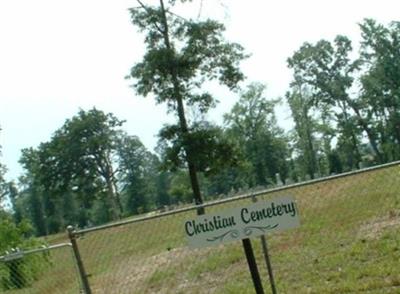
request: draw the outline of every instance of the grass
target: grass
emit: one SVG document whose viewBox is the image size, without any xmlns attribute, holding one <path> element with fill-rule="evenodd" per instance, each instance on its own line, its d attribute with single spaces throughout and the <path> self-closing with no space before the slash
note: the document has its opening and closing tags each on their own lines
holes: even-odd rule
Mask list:
<svg viewBox="0 0 400 294">
<path fill-rule="evenodd" d="M 27 255 L 22 259 L 24 261 L 23 265 L 27 266 L 27 270 L 33 269 L 32 265 L 34 262 L 36 266 L 34 279 L 29 280 L 28 286 L 21 289 L 15 289 L 6 291 L 6 293 L 11 294 L 33 293 L 37 294 L 48 293 L 57 293 L 74 294 L 79 293 L 79 283 L 76 268 L 73 262 L 71 248 L 67 247 L 64 247 L 53 250 L 48 254 L 38 253 Z M 41 266 L 41 271 L 36 267 Z M 0 262 L 0 268 L 2 265 Z M 2 291 L 0 286 L 0 292 Z"/>
<path fill-rule="evenodd" d="M 400 166 L 373 171 L 320 183 L 268 194 L 261 197 L 267 199 L 288 195 L 295 197 L 300 213 L 301 224 L 299 228 L 267 236 L 269 250 L 279 293 L 400 293 Z M 86 234 L 78 242 L 84 264 L 90 276 L 89 280 L 94 293 L 255 293 L 240 241 L 221 246 L 192 250 L 187 248 L 183 233 L 183 222 L 196 212 L 188 212 Z M 52 269 L 43 275 L 45 281 L 58 281 L 60 277 L 59 271 L 71 269 L 74 263 L 58 263 L 60 256 L 54 255 Z M 269 292 L 269 285 L 259 239 L 252 239 L 265 290 Z M 251 200 L 241 201 L 208 208 L 207 212 L 239 206 Z M 42 293 L 67 293 L 68 285 L 60 281 L 56 288 Z M 63 235 L 51 237 L 58 242 L 65 241 Z"/>
</svg>

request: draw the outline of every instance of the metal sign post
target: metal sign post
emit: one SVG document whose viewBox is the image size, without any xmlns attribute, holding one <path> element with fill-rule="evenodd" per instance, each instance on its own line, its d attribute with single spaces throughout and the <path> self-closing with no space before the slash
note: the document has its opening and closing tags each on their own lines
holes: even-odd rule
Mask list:
<svg viewBox="0 0 400 294">
<path fill-rule="evenodd" d="M 246 238 L 248 239 L 242 239 L 242 242 L 245 253 L 249 268 L 252 278 L 254 286 L 255 289 L 257 294 L 264 294 L 264 292 L 261 280 L 257 266 L 257 265 L 252 247 L 250 239 Z"/>
<path fill-rule="evenodd" d="M 266 264 L 268 272 L 271 289 L 273 294 L 277 294 L 277 292 L 274 279 L 273 272 L 269 256 L 267 244 L 266 240 L 265 235 L 263 235 L 259 238 L 261 239 L 262 248 Z M 254 196 L 253 195 L 252 200 L 253 202 L 257 202 L 257 198 Z"/>
<path fill-rule="evenodd" d="M 271 288 L 273 294 L 277 294 L 277 292 L 274 279 L 272 267 L 270 261 L 267 244 L 265 236 L 264 235 L 259 238 L 261 238 L 262 248 L 264 255 L 265 260 L 267 267 L 269 277 Z"/>
</svg>

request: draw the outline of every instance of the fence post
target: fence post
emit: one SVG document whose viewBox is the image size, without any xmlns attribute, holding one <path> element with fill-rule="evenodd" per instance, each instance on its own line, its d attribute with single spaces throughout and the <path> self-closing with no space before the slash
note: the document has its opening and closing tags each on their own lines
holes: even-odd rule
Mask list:
<svg viewBox="0 0 400 294">
<path fill-rule="evenodd" d="M 274 279 L 273 272 L 269 256 L 266 238 L 265 237 L 263 234 L 260 238 L 261 240 L 262 248 L 265 260 L 267 267 L 269 277 L 271 288 L 273 294 L 277 294 L 277 292 Z M 257 198 L 253 195 L 252 200 L 253 202 L 257 202 Z"/>
<path fill-rule="evenodd" d="M 74 253 L 75 259 L 79 272 L 85 294 L 90 294 L 92 293 L 90 287 L 88 279 L 88 275 L 86 273 L 80 254 L 78 246 L 76 240 L 76 235 L 73 226 L 68 226 L 67 228 L 68 234 L 72 247 Z"/>
</svg>

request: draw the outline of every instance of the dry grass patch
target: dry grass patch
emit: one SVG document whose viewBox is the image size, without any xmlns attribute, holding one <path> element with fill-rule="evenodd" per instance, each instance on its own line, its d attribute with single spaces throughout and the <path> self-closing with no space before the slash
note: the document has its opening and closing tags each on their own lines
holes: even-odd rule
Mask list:
<svg viewBox="0 0 400 294">
<path fill-rule="evenodd" d="M 373 239 L 379 239 L 387 230 L 400 228 L 400 211 L 391 210 L 387 215 L 381 217 L 377 217 L 362 224 L 359 230 L 359 237 L 372 240 Z"/>
</svg>

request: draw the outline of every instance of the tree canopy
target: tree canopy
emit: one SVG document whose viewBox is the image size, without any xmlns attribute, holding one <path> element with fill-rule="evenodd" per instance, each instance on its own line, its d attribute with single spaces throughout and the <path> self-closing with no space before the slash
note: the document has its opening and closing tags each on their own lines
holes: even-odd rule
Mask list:
<svg viewBox="0 0 400 294">
<path fill-rule="evenodd" d="M 154 193 L 153 185 L 151 178 L 157 175 L 156 160 L 145 148 L 137 137 L 129 136 L 120 129 L 123 122 L 110 113 L 107 114 L 94 108 L 88 111 L 81 110 L 77 115 L 67 120 L 62 127 L 56 130 L 50 141 L 40 144 L 38 148 L 30 148 L 22 151 L 21 163 L 26 171 L 23 181 L 24 186 L 21 193 L 27 195 L 27 204 L 30 208 L 28 211 L 40 235 L 58 231 L 70 224 L 76 223 L 82 226 L 110 221 L 133 213 L 144 212 L 154 207 L 157 203 L 147 203 L 145 198 Z"/>
<path fill-rule="evenodd" d="M 62 231 L 69 224 L 87 227 L 158 209 L 162 211 L 184 203 L 201 203 L 205 200 L 232 195 L 240 191 L 285 184 L 320 177 L 399 159 L 400 155 L 400 55 L 400 26 L 397 21 L 384 26 L 368 18 L 360 24 L 361 40 L 359 53 L 353 51 L 353 44 L 348 37 L 340 35 L 332 40 L 320 40 L 314 43 L 306 42 L 288 59 L 288 65 L 293 73 L 293 78 L 284 97 L 268 97 L 266 85 L 250 81 L 247 88 L 239 90 L 238 83 L 244 79 L 239 64 L 247 56 L 240 45 L 226 41 L 223 36 L 224 26 L 214 21 L 186 19 L 173 13 L 174 6 L 186 1 L 160 1 L 160 6 L 150 6 L 138 1 L 139 7 L 131 9 L 132 22 L 143 34 L 147 48 L 142 60 L 133 66 L 129 76 L 138 95 L 154 97 L 156 103 L 165 103 L 177 122 L 164 126 L 159 133 L 159 141 L 155 152 L 148 150 L 137 136 L 123 132 L 124 121 L 112 114 L 96 109 L 82 110 L 55 129 L 51 138 L 37 146 L 23 149 L 20 161 L 25 172 L 18 181 L 7 182 L 4 177 L 6 169 L 0 162 L 0 194 L 12 206 L 11 210 L 0 209 L 5 226 L 2 230 L 27 236 L 28 219 L 33 230 L 28 234 L 44 235 Z M 223 126 L 207 120 L 206 113 L 218 103 L 217 98 L 206 91 L 208 82 L 214 80 L 238 92 L 238 100 L 225 115 Z M 276 111 L 282 104 L 294 123 L 291 130 L 279 127 Z M 185 113 L 188 109 L 200 115 L 192 119 Z"/>
<path fill-rule="evenodd" d="M 130 9 L 132 22 L 145 36 L 145 42 L 147 49 L 142 61 L 133 66 L 129 77 L 134 79 L 133 87 L 139 95 L 145 96 L 152 93 L 158 103 L 166 103 L 170 112 L 175 112 L 178 119 L 177 125 L 165 128 L 160 134 L 163 139 L 173 141 L 172 146 L 166 154 L 171 155 L 169 159 L 170 163 L 179 164 L 179 154 L 183 154 L 188 168 L 194 199 L 197 205 L 203 202 L 197 175 L 198 171 L 202 169 L 206 158 L 216 158 L 213 154 L 215 150 L 228 151 L 218 141 L 210 142 L 217 137 L 212 135 L 215 129 L 189 125 L 185 112 L 185 107 L 193 107 L 204 114 L 216 104 L 217 100 L 209 92 L 203 91 L 204 82 L 215 80 L 231 89 L 235 89 L 237 85 L 244 77 L 239 67 L 239 62 L 246 57 L 241 46 L 236 43 L 227 42 L 223 37 L 224 25 L 212 20 L 196 21 L 178 16 L 172 12 L 176 1 L 168 1 L 169 7 L 166 7 L 163 0 L 159 0 L 161 4 L 157 7 L 146 5 L 139 1 L 140 7 Z M 198 148 L 201 144 L 207 142 L 209 148 Z M 198 214 L 204 213 L 204 209 L 198 208 Z M 202 154 L 200 162 L 197 154 Z M 208 156 L 204 152 L 209 152 Z"/>
<path fill-rule="evenodd" d="M 231 136 L 240 142 L 243 150 L 243 153 L 250 164 L 252 171 L 252 179 L 249 180 L 249 186 L 264 185 L 275 183 L 277 174 L 285 178 L 287 175 L 286 161 L 289 156 L 287 146 L 288 142 L 282 129 L 278 127 L 275 114 L 275 107 L 280 100 L 274 99 L 267 99 L 264 95 L 265 85 L 257 83 L 253 83 L 248 86 L 247 91 L 243 91 L 240 96 L 239 100 L 233 107 L 230 112 L 226 114 L 224 118 Z"/>
</svg>

